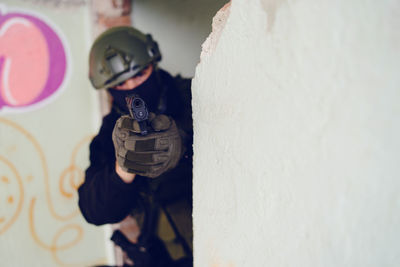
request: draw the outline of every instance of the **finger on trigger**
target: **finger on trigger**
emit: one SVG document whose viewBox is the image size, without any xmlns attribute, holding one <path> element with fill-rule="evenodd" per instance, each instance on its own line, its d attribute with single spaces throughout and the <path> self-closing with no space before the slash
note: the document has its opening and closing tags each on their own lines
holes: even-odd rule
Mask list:
<svg viewBox="0 0 400 267">
<path fill-rule="evenodd" d="M 136 133 L 141 133 L 140 125 L 139 125 L 138 121 L 134 120 L 132 124 L 132 131 Z"/>
</svg>

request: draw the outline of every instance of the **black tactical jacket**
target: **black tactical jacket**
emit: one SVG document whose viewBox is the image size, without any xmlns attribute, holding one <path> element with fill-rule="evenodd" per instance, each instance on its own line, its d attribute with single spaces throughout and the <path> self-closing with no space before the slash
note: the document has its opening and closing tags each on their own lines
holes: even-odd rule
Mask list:
<svg viewBox="0 0 400 267">
<path fill-rule="evenodd" d="M 171 116 L 175 121 L 182 135 L 186 150 L 177 167 L 153 179 L 148 178 L 137 175 L 131 184 L 124 183 L 115 172 L 115 152 L 112 140 L 112 132 L 116 121 L 122 114 L 114 108 L 109 114 L 104 117 L 100 131 L 90 144 L 90 165 L 86 172 L 85 180 L 78 190 L 79 196 L 79 207 L 85 219 L 90 223 L 97 225 L 119 222 L 138 206 L 142 196 L 151 194 L 157 202 L 167 206 L 171 203 L 182 200 L 189 202 L 191 208 L 192 198 L 192 147 L 193 137 L 190 80 L 183 79 L 179 76 L 174 78 L 164 71 L 160 71 L 160 78 L 166 89 L 166 109 L 165 114 Z"/>
</svg>

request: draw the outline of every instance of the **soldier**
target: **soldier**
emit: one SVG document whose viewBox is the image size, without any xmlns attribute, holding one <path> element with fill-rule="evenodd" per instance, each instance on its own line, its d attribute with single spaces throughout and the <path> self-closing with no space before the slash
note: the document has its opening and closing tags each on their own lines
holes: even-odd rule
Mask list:
<svg viewBox="0 0 400 267">
<path fill-rule="evenodd" d="M 162 58 L 157 44 L 149 34 L 145 34 L 131 27 L 124 26 L 109 29 L 97 38 L 91 48 L 89 60 L 89 78 L 94 88 L 99 89 L 105 88 L 112 96 L 112 107 L 110 113 L 104 117 L 99 133 L 90 144 L 90 165 L 85 173 L 85 180 L 79 189 L 79 206 L 84 217 L 88 222 L 97 225 L 119 222 L 128 216 L 134 216 L 140 225 L 141 233 L 136 243 L 130 242 L 127 233 L 115 232 L 111 240 L 122 247 L 136 266 L 192 266 L 192 146 L 193 138 L 190 81 L 179 76 L 173 77 L 167 72 L 159 68 L 157 64 Z M 130 114 L 126 100 L 132 94 L 144 101 L 149 112 L 147 130 L 147 134 L 142 134 L 141 126 Z M 176 260 L 172 249 L 159 238 L 157 229 L 160 214 L 167 218 L 176 239 L 170 247 L 181 245 L 184 256 Z"/>
</svg>

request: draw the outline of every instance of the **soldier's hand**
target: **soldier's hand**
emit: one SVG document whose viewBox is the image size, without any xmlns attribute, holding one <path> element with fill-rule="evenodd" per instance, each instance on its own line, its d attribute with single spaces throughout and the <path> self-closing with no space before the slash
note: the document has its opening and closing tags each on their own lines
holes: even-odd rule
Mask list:
<svg viewBox="0 0 400 267">
<path fill-rule="evenodd" d="M 177 165 L 182 153 L 182 142 L 176 125 L 173 119 L 165 115 L 156 115 L 150 112 L 149 117 L 149 132 L 146 136 L 140 135 L 140 128 L 138 123 L 128 115 L 120 117 L 117 121 L 114 128 L 112 136 L 116 154 L 117 163 L 124 171 L 152 178 L 156 177 L 173 168 Z"/>
</svg>

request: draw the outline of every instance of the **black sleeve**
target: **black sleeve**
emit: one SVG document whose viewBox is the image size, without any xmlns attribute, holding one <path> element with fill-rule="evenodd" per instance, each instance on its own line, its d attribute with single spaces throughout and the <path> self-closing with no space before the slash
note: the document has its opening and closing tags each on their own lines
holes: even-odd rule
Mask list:
<svg viewBox="0 0 400 267">
<path fill-rule="evenodd" d="M 97 225 L 119 222 L 126 217 L 134 206 L 138 194 L 136 189 L 135 180 L 130 185 L 123 182 L 115 171 L 115 154 L 111 136 L 115 121 L 107 117 L 103 120 L 103 124 L 98 135 L 93 140 L 90 145 L 90 165 L 85 174 L 85 182 L 78 188 L 79 200 L 79 207 L 85 219 L 90 223 Z"/>
<path fill-rule="evenodd" d="M 179 107 L 176 117 L 176 122 L 181 132 L 182 137 L 185 148 L 186 146 L 186 151 L 185 156 L 191 158 L 193 154 L 193 150 L 192 146 L 193 142 L 193 129 L 192 108 L 191 103 L 192 99 L 191 90 L 191 80 L 182 78 L 178 76 L 175 80 L 177 90 L 177 94 L 179 97 L 174 98 L 179 99 L 180 103 L 175 106 Z"/>
</svg>

